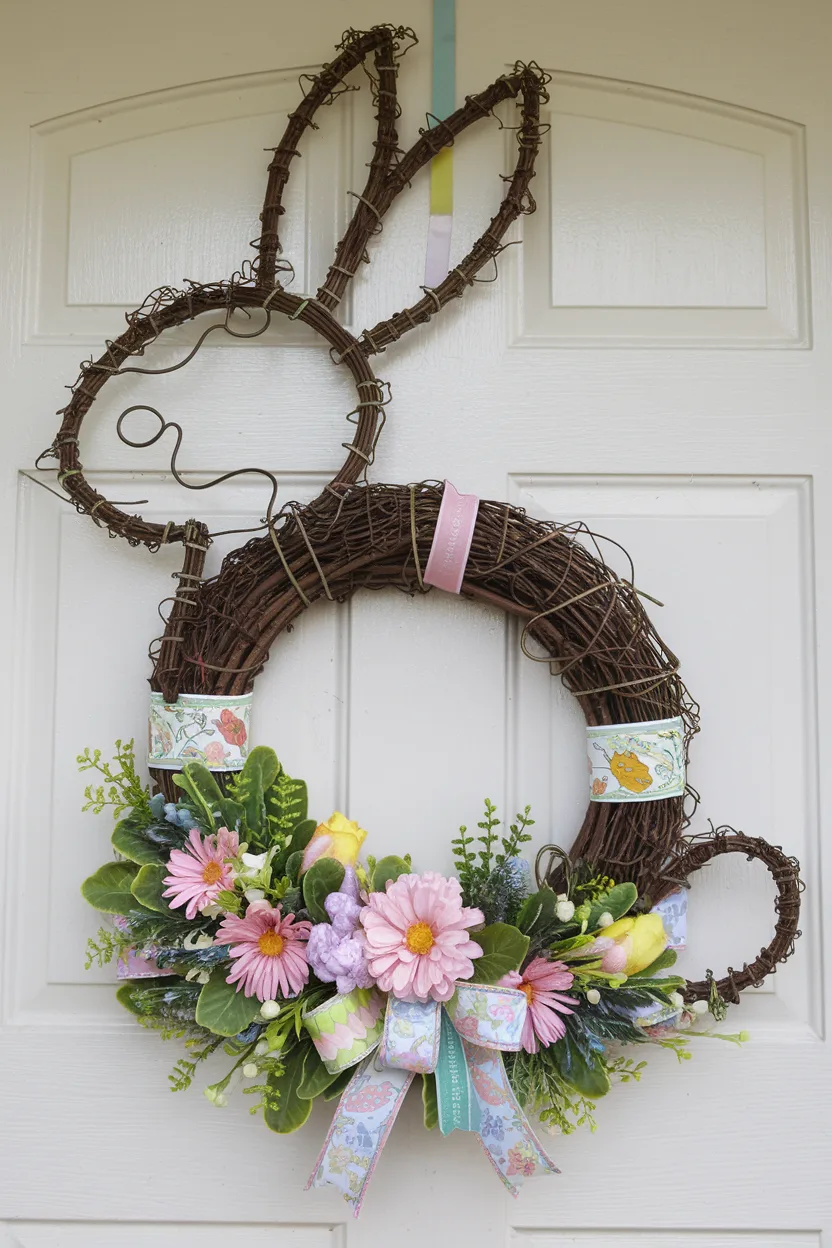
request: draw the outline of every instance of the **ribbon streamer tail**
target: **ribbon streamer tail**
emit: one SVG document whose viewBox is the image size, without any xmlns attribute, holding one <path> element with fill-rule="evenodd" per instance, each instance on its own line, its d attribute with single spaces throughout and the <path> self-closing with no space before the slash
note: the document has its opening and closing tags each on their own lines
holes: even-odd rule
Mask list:
<svg viewBox="0 0 832 1248">
<path fill-rule="evenodd" d="M 462 1040 L 444 1009 L 441 1016 L 441 1042 L 438 1063 L 435 1070 L 439 1130 L 443 1136 L 455 1130 L 479 1132 L 481 1119 L 480 1108 L 473 1086 Z"/>
<path fill-rule="evenodd" d="M 479 1137 L 484 1150 L 501 1180 L 512 1195 L 516 1197 L 523 1179 L 539 1173 L 561 1173 L 542 1148 L 510 1086 L 501 1053 L 464 1042 L 464 1048 L 481 1112 Z"/>
<path fill-rule="evenodd" d="M 366 1189 L 414 1075 L 410 1071 L 391 1068 L 380 1068 L 374 1054 L 359 1067 L 343 1094 L 325 1142 L 305 1190 L 330 1184 L 338 1189 L 352 1208 L 354 1217 L 358 1217 Z"/>
</svg>

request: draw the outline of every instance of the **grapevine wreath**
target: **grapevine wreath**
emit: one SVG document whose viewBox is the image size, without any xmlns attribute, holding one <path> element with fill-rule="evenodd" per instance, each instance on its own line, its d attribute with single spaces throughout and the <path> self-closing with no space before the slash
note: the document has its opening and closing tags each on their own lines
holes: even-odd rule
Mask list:
<svg viewBox="0 0 832 1248">
<path fill-rule="evenodd" d="M 153 647 L 148 760 L 154 791 L 138 779 L 132 745 L 118 746 L 114 765 L 87 750 L 78 764 L 104 776 L 87 790 L 89 807 L 115 806 L 114 858 L 82 885 L 86 900 L 113 919 L 90 944 L 91 960 L 119 960 L 119 999 L 141 1022 L 187 1045 L 171 1079 L 174 1089 L 189 1086 L 201 1059 L 224 1050 L 234 1066 L 205 1093 L 218 1106 L 236 1081 L 255 1094 L 269 1126 L 282 1133 L 303 1125 L 316 1098 L 341 1099 L 310 1183 L 335 1183 L 358 1212 L 373 1166 L 411 1081 L 421 1080 L 426 1126 L 475 1131 L 500 1178 L 512 1192 L 527 1174 L 554 1169 L 528 1118 L 563 1132 L 586 1120 L 613 1080 L 639 1078 L 642 1064 L 618 1055 L 618 1045 L 659 1043 L 685 1056 L 691 1024 L 708 1009 L 716 1017 L 794 952 L 801 887 L 796 861 L 759 839 L 721 827 L 702 839 L 685 836 L 696 797 L 683 776 L 698 710 L 679 677 L 679 663 L 654 630 L 633 580 L 608 568 L 587 526 L 542 522 L 503 502 L 477 501 L 442 484 L 380 485 L 366 480 L 390 392 L 370 361 L 479 281 L 492 280 L 509 225 L 535 206 L 529 190 L 541 137 L 547 78 L 536 65 L 520 63 L 445 119 L 432 118 L 406 153 L 397 144 L 397 74 L 412 31 L 380 25 L 367 32 L 346 31 L 333 62 L 303 81 L 303 96 L 271 158 L 255 259 L 225 281 L 154 290 L 100 357 L 83 364 L 49 452 L 60 461 L 58 481 L 76 507 L 114 535 L 153 551 L 180 542 L 185 555 L 163 635 Z M 360 588 L 426 594 L 435 585 L 519 617 L 526 653 L 530 642 L 579 701 L 587 721 L 591 802 L 570 852 L 548 845 L 528 864 L 529 809 L 504 830 L 490 802 L 475 838 L 462 829 L 453 844 L 457 875 L 446 879 L 407 857 L 362 858 L 365 830 L 338 811 L 325 822 L 309 817 L 306 785 L 287 774 L 273 751 L 250 741 L 251 691 L 278 636 L 320 598 L 344 603 Z M 262 532 L 226 557 L 216 577 L 202 576 L 211 534 L 199 520 L 161 526 L 127 514 L 96 491 L 85 477 L 78 444 L 82 422 L 107 382 L 126 373 L 160 373 L 133 362 L 172 327 L 215 313 L 185 363 L 217 328 L 241 338 L 262 334 L 277 315 L 301 321 L 327 342 L 334 362 L 355 380 L 354 435 L 339 473 L 313 503 L 275 508 L 276 482 L 268 472 L 272 494 Z M 498 211 L 467 255 L 413 305 L 355 337 L 334 314 L 395 197 L 469 126 L 508 100 L 518 100 L 517 157 Z M 281 256 L 279 228 L 289 171 L 318 109 L 354 87 L 345 80 L 361 65 L 369 78 L 378 126 L 369 174 L 325 281 L 313 297 L 290 293 L 291 266 Z M 694 872 L 716 856 L 737 851 L 766 864 L 777 887 L 774 939 L 741 969 L 689 983 L 671 973 L 682 935 L 685 890 Z M 176 466 L 183 430 L 143 403 L 120 414 L 117 433 L 131 446 L 146 447 L 175 430 L 172 473 L 188 489 Z M 135 409 L 155 414 L 160 428 L 147 440 L 130 439 L 124 422 Z"/>
</svg>

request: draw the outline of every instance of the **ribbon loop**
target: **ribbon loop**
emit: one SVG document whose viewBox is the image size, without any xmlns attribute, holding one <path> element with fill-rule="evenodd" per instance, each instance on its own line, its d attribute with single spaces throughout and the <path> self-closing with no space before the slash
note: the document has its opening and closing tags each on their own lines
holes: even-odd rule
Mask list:
<svg viewBox="0 0 832 1248">
<path fill-rule="evenodd" d="M 388 1067 L 407 1070 L 413 1073 L 424 1074 L 434 1071 L 439 1057 L 441 1004 L 432 1001 L 425 1004 L 406 1002 L 390 996 L 388 1000 L 380 1053 L 382 1062 Z"/>
<path fill-rule="evenodd" d="M 333 1075 L 356 1065 L 377 1048 L 381 1040 L 384 1023 L 384 996 L 376 989 L 357 989 L 345 996 L 337 996 L 305 1014 L 303 1022 L 327 1071 Z"/>
<path fill-rule="evenodd" d="M 527 999 L 524 993 L 516 989 L 470 983 L 459 982 L 454 998 L 447 1003 L 446 1009 L 458 1033 L 470 1043 L 490 1050 L 519 1051 L 521 1047 L 521 1037 L 527 1011 Z"/>
</svg>

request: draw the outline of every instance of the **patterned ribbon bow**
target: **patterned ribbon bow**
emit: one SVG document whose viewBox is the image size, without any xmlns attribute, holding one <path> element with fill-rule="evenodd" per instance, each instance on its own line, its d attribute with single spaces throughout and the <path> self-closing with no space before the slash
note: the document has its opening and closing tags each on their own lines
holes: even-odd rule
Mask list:
<svg viewBox="0 0 832 1248">
<path fill-rule="evenodd" d="M 358 1217 L 365 1191 L 414 1075 L 435 1073 L 438 1126 L 444 1135 L 456 1129 L 475 1132 L 499 1177 L 515 1197 L 522 1179 L 538 1172 L 559 1172 L 540 1145 L 510 1087 L 501 1053 L 518 1050 L 527 1008 L 526 994 L 514 989 L 457 982 L 455 996 L 446 1003 L 408 1003 L 389 996 L 382 1026 L 380 993 L 361 989 L 315 1010 L 304 1021 L 325 1064 L 332 1073 L 360 1062 L 342 1097 L 323 1148 L 306 1188 L 331 1184 L 339 1189 Z"/>
</svg>

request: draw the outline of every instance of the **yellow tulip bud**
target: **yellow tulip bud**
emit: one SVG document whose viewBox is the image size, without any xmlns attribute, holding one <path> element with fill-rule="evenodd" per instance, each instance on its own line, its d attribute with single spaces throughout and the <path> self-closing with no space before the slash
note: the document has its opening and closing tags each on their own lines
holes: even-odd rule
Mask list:
<svg viewBox="0 0 832 1248">
<path fill-rule="evenodd" d="M 301 872 L 305 872 L 318 858 L 332 858 L 346 867 L 355 865 L 358 853 L 367 833 L 357 822 L 348 820 L 342 813 L 336 811 L 326 822 L 318 825 L 304 851 Z"/>
<path fill-rule="evenodd" d="M 603 938 L 610 939 L 627 952 L 627 961 L 622 970 L 628 975 L 635 974 L 649 966 L 656 960 L 666 947 L 668 940 L 660 915 L 652 913 L 635 916 L 626 916 L 603 929 Z"/>
</svg>

